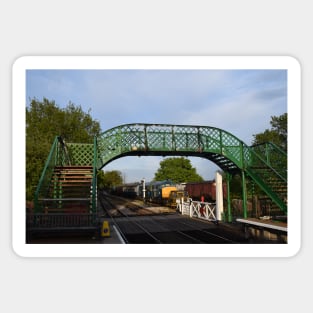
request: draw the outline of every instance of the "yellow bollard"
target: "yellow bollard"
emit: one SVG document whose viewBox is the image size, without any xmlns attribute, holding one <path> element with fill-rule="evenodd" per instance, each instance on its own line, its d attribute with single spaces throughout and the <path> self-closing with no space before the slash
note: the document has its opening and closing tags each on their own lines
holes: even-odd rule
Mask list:
<svg viewBox="0 0 313 313">
<path fill-rule="evenodd" d="M 110 230 L 108 221 L 103 221 L 101 232 L 101 237 L 110 237 Z"/>
</svg>

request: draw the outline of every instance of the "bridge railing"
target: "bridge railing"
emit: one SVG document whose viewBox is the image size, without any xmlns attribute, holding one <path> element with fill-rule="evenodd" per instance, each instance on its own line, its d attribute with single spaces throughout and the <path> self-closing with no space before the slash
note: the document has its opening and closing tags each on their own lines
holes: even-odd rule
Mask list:
<svg viewBox="0 0 313 313">
<path fill-rule="evenodd" d="M 76 213 L 78 214 L 72 213 L 70 214 L 66 213 L 62 214 L 58 213 L 54 214 L 36 213 L 38 214 L 28 214 L 26 220 L 27 230 L 44 229 L 62 229 L 60 228 L 68 229 L 70 228 L 75 229 L 81 229 L 85 227 L 94 227 L 97 216 L 96 214 L 82 213 Z"/>
<path fill-rule="evenodd" d="M 98 152 L 99 156 L 98 163 L 98 170 L 112 160 L 124 154 L 139 154 L 141 153 L 160 154 L 168 152 L 189 155 L 203 153 L 214 153 L 224 155 L 236 164 L 243 164 L 243 157 L 249 158 L 249 152 L 246 148 L 243 155 L 242 150 L 243 143 L 235 136 L 223 130 L 213 127 L 181 125 L 153 124 L 126 124 L 111 129 L 101 134 L 98 139 Z"/>
</svg>

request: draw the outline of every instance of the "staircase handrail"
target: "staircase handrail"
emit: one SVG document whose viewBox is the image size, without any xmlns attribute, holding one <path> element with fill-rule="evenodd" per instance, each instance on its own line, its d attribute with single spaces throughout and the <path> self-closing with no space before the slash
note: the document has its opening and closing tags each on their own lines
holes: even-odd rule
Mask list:
<svg viewBox="0 0 313 313">
<path fill-rule="evenodd" d="M 34 202 L 35 212 L 38 207 L 38 201 L 39 195 L 41 191 L 46 175 L 48 171 L 49 167 L 56 165 L 54 164 L 50 164 L 56 162 L 57 149 L 58 145 L 58 137 L 60 136 L 56 136 L 53 143 L 49 153 L 48 157 L 46 161 L 36 189 L 34 198 Z"/>
<path fill-rule="evenodd" d="M 264 145 L 269 145 L 271 146 L 287 157 L 287 155 L 286 150 L 285 152 L 282 148 L 270 141 L 266 141 L 268 142 L 264 142 L 256 144 L 251 145 L 252 148 Z"/>
<path fill-rule="evenodd" d="M 70 156 L 68 150 L 68 148 L 64 140 L 61 136 L 57 136 L 58 140 L 62 150 L 62 156 L 60 156 L 61 158 L 61 162 L 63 165 L 63 161 L 65 161 L 65 165 L 67 165 L 71 166 L 71 161 Z M 63 159 L 64 156 L 64 160 Z"/>
<path fill-rule="evenodd" d="M 265 142 L 263 143 L 262 143 L 250 146 L 250 149 L 251 153 L 264 163 L 264 164 L 272 169 L 272 171 L 276 173 L 280 178 L 286 182 L 287 182 L 287 153 L 282 149 L 273 143 L 271 142 Z M 268 151 L 267 146 L 271 146 L 278 154 L 280 161 L 284 158 L 286 159 L 286 163 L 284 168 L 283 169 L 282 167 L 280 172 L 278 172 L 277 168 L 270 159 L 271 158 L 267 155 Z M 265 159 L 262 154 L 254 148 L 258 147 L 261 146 L 265 146 Z"/>
<path fill-rule="evenodd" d="M 92 190 L 92 208 L 94 214 L 96 212 L 97 200 L 97 170 L 98 156 L 97 149 L 98 151 L 97 142 L 97 138 L 95 135 L 94 140 L 94 152 L 93 167 L 93 171 Z"/>
<path fill-rule="evenodd" d="M 284 212 L 287 212 L 287 207 L 285 202 L 284 204 L 284 199 L 282 199 L 282 195 L 280 195 L 273 190 L 268 180 L 265 179 L 267 175 L 266 173 L 263 178 L 253 165 L 260 165 L 260 163 L 255 163 L 255 159 L 260 160 L 261 164 L 265 165 L 264 169 L 267 168 L 271 170 L 270 175 L 272 176 L 267 177 L 268 179 L 272 178 L 276 176 L 282 183 L 287 185 L 287 178 L 282 176 L 276 169 L 272 167 L 257 153 L 249 147 L 250 153 L 251 158 L 249 163 L 246 163 L 245 170 L 249 175 L 261 188 Z M 287 195 L 284 197 L 287 198 Z"/>
</svg>

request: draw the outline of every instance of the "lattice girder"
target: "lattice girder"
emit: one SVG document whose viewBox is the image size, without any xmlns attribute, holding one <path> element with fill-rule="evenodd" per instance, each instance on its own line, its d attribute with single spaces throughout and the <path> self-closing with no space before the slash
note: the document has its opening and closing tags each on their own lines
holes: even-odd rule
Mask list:
<svg viewBox="0 0 313 313">
<path fill-rule="evenodd" d="M 172 155 L 200 155 L 209 159 L 211 154 L 220 154 L 229 160 L 239 168 L 243 168 L 245 163 L 251 159 L 247 152 L 243 153 L 244 143 L 231 134 L 217 128 L 202 126 L 174 125 L 158 124 L 128 124 L 113 128 L 101 134 L 98 138 L 98 168 L 101 168 L 114 159 L 127 155 L 164 155 L 168 153 Z"/>
<path fill-rule="evenodd" d="M 68 143 L 67 146 L 71 165 L 88 166 L 88 165 L 92 166 L 93 165 L 94 157 L 93 144 L 86 144 L 72 143 Z"/>
</svg>

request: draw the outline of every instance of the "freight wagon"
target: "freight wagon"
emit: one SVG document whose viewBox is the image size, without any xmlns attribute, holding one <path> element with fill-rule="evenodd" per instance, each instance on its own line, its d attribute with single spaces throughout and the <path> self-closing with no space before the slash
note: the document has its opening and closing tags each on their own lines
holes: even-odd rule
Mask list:
<svg viewBox="0 0 313 313">
<path fill-rule="evenodd" d="M 125 184 L 118 186 L 114 187 L 111 192 L 113 194 L 122 197 L 131 198 L 133 199 L 138 197 L 139 195 L 139 191 L 140 183 L 136 182 L 134 183 Z"/>
<path fill-rule="evenodd" d="M 197 182 L 187 183 L 185 185 L 185 191 L 188 193 L 189 197 L 193 199 L 193 200 L 209 202 L 215 202 L 216 200 L 216 184 L 214 180 L 210 180 L 210 181 Z M 227 197 L 227 193 L 226 184 L 223 184 L 223 197 L 225 198 Z"/>
</svg>

